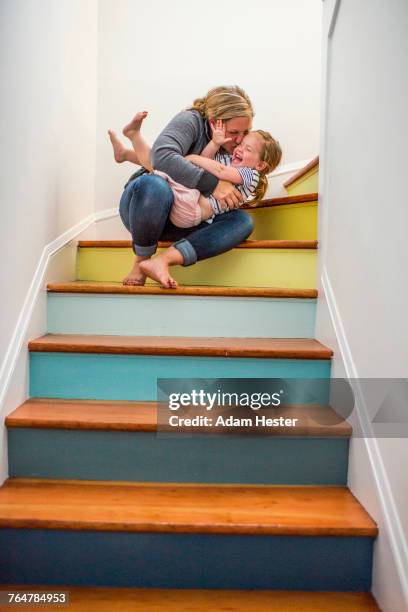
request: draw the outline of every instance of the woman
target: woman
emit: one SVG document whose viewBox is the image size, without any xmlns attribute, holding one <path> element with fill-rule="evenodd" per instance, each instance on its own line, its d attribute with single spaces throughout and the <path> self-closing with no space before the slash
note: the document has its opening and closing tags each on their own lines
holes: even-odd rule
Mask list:
<svg viewBox="0 0 408 612">
<path fill-rule="evenodd" d="M 133 175 L 126 186 L 120 202 L 120 217 L 132 236 L 132 243 L 136 258 L 131 273 L 124 279 L 123 284 L 144 285 L 147 276 L 159 282 L 166 288 L 176 288 L 178 283 L 169 275 L 169 266 L 176 265 L 186 266 L 229 250 L 247 238 L 253 230 L 252 218 L 242 210 L 231 210 L 241 204 L 242 196 L 231 183 L 218 180 L 215 176 L 183 159 L 187 154 L 199 154 L 211 139 L 208 120 L 222 120 L 229 140 L 223 147 L 230 154 L 251 128 L 253 115 L 252 105 L 246 93 L 238 86 L 212 88 L 205 97 L 195 100 L 191 108 L 176 115 L 159 136 L 152 147 L 152 163 L 155 169 L 165 172 L 178 182 L 188 187 L 197 189 L 205 196 L 212 195 L 231 212 L 214 217 L 212 224 L 204 222 L 193 228 L 178 228 L 167 219 L 173 202 L 173 194 L 167 180 L 152 174 Z M 156 251 L 158 240 L 175 241 L 172 246 L 158 256 L 150 259 Z"/>
</svg>

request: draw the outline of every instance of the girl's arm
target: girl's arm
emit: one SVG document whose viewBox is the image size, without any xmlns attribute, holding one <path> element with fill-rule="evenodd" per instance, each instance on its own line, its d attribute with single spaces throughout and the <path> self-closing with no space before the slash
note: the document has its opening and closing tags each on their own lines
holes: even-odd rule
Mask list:
<svg viewBox="0 0 408 612">
<path fill-rule="evenodd" d="M 219 151 L 220 145 L 218 145 L 212 140 L 211 140 L 202 151 L 200 155 L 206 158 L 213 159 L 218 151 Z"/>
<path fill-rule="evenodd" d="M 218 179 L 228 181 L 234 184 L 242 184 L 243 180 L 241 175 L 236 168 L 230 166 L 226 166 L 217 161 L 198 155 L 187 155 L 185 159 L 216 176 Z"/>
</svg>

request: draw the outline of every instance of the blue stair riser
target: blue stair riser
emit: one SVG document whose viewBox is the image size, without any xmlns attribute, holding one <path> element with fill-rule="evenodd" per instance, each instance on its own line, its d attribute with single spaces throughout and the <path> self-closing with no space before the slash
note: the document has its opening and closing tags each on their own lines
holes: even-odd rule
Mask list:
<svg viewBox="0 0 408 612">
<path fill-rule="evenodd" d="M 4 584 L 31 584 L 173 588 L 274 589 L 345 591 L 369 591 L 371 586 L 372 539 L 355 537 L 242 536 L 232 535 L 106 532 L 90 531 L 66 531 L 35 529 L 1 529 L 0 534 L 0 581 Z"/>
<path fill-rule="evenodd" d="M 286 402 L 329 404 L 329 382 L 331 361 L 327 360 L 236 358 L 210 357 L 185 357 L 163 356 L 33 352 L 30 356 L 30 396 L 35 397 L 44 397 L 111 400 L 157 400 L 157 378 L 192 378 L 197 380 L 223 378 L 290 378 L 326 380 L 319 384 L 316 393 L 310 394 L 310 390 L 303 391 L 300 383 L 298 392 L 294 389 L 292 397 Z"/>
<path fill-rule="evenodd" d="M 279 337 L 308 338 L 314 337 L 316 301 L 312 299 L 288 299 L 175 296 L 142 296 L 59 294 L 48 294 L 48 333 L 128 335 L 175 336 L 208 336 L 210 330 L 212 336 L 221 337 Z"/>
<path fill-rule="evenodd" d="M 42 429 L 8 428 L 9 473 L 11 477 L 162 482 L 233 483 L 291 485 L 345 485 L 347 480 L 349 438 L 288 438 L 241 435 L 173 437 L 161 437 L 155 433 L 111 431 L 90 431 Z"/>
</svg>

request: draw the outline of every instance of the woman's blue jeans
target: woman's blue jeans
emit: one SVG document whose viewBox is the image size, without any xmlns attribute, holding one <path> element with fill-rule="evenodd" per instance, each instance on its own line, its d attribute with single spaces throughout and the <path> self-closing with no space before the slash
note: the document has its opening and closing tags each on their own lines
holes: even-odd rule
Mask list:
<svg viewBox="0 0 408 612">
<path fill-rule="evenodd" d="M 156 252 L 158 241 L 175 241 L 173 245 L 182 254 L 185 266 L 191 265 L 200 260 L 215 256 L 229 250 L 247 238 L 253 230 L 253 222 L 250 216 L 242 210 L 235 210 L 216 216 L 211 224 L 204 222 L 193 228 L 178 228 L 169 221 L 168 217 L 173 201 L 173 193 L 167 181 L 161 177 L 151 174 L 145 174 L 127 183 L 121 198 L 119 211 L 122 221 L 131 234 L 133 249 L 136 255 L 149 257 Z"/>
</svg>

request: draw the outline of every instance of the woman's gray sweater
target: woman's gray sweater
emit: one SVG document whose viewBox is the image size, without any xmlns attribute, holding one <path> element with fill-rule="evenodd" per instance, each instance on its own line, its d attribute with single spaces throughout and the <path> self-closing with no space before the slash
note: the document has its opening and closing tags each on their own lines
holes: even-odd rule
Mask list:
<svg viewBox="0 0 408 612">
<path fill-rule="evenodd" d="M 201 116 L 199 112 L 194 110 L 187 110 L 179 113 L 172 119 L 160 134 L 154 143 L 152 149 L 152 164 L 155 169 L 165 172 L 174 180 L 187 187 L 198 189 L 204 196 L 211 195 L 218 183 L 218 178 L 184 159 L 185 154 L 200 154 L 210 140 L 209 130 L 207 120 Z"/>
</svg>

